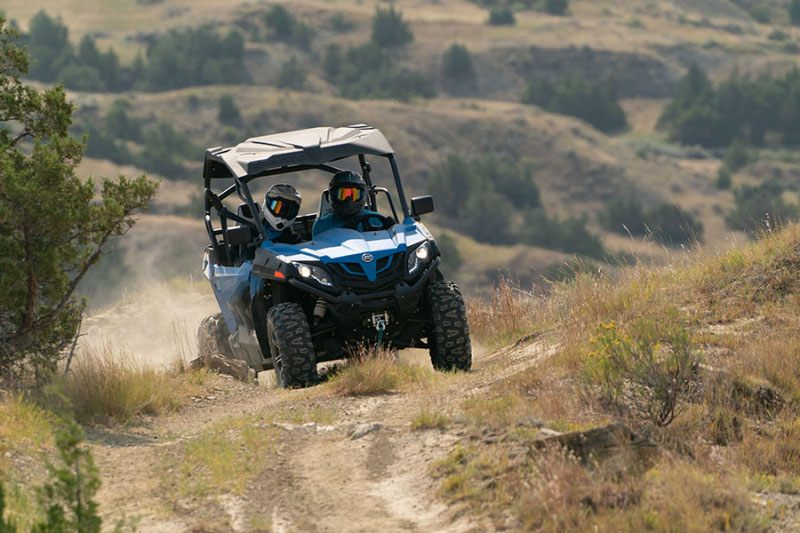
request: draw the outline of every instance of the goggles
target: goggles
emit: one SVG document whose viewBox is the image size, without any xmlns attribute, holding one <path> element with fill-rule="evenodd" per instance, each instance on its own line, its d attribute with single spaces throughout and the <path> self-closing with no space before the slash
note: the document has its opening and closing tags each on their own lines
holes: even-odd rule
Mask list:
<svg viewBox="0 0 800 533">
<path fill-rule="evenodd" d="M 359 202 L 362 198 L 363 192 L 362 188 L 354 186 L 342 186 L 335 190 L 334 199 L 340 202 L 348 200 L 355 202 Z"/>
<path fill-rule="evenodd" d="M 269 199 L 267 207 L 271 213 L 277 217 L 284 219 L 291 219 L 295 218 L 299 210 L 299 206 L 296 202 L 286 199 L 279 198 L 275 199 Z"/>
</svg>

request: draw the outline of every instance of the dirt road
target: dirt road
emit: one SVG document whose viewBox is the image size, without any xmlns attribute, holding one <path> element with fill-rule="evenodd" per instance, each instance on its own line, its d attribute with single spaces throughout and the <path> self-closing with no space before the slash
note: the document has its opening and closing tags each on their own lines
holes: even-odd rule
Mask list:
<svg viewBox="0 0 800 533">
<path fill-rule="evenodd" d="M 533 364 L 542 353 L 537 343 L 502 352 L 476 355 L 475 370 L 469 374 L 441 376 L 425 387 L 379 396 L 353 398 L 336 396 L 326 384 L 308 390 L 282 391 L 215 377 L 209 393 L 175 415 L 155 418 L 130 428 L 90 431 L 89 436 L 104 482 L 98 498 L 108 526 L 123 518 L 143 531 L 454 531 L 483 529 L 465 518 L 457 518 L 436 498 L 437 484 L 430 474 L 431 465 L 448 453 L 462 434 L 458 424 L 450 424 L 446 430 L 412 431 L 410 423 L 423 408 L 450 413 L 466 398 L 478 394 L 496 379 L 498 369 Z M 206 477 L 186 470 L 188 456 L 199 451 L 211 435 L 223 435 L 221 443 L 232 442 L 248 430 L 259 431 L 256 448 L 269 441 L 262 454 L 243 466 L 220 467 L 221 476 L 242 477 L 234 490 L 218 489 L 234 479 L 220 479 L 215 485 Z M 423 352 L 402 355 L 417 364 L 427 364 Z"/>
</svg>

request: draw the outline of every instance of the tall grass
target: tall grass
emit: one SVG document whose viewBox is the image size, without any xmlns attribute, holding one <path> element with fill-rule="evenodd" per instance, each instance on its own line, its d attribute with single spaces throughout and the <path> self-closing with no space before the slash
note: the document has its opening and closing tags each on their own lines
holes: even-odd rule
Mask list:
<svg viewBox="0 0 800 533">
<path fill-rule="evenodd" d="M 502 278 L 492 290 L 488 298 L 472 300 L 468 302 L 467 308 L 470 331 L 475 340 L 493 347 L 501 346 L 516 340 L 520 337 L 532 333 L 540 322 L 540 313 L 544 300 L 529 292 L 523 291 L 516 287 L 508 279 Z"/>
<path fill-rule="evenodd" d="M 434 374 L 430 369 L 400 361 L 393 352 L 381 349 L 376 352 L 367 346 L 358 346 L 352 358 L 341 368 L 336 370 L 328 384 L 335 393 L 344 396 L 365 396 L 392 393 L 411 386 L 423 384 L 434 379 Z"/>
<path fill-rule="evenodd" d="M 169 371 L 152 367 L 137 361 L 124 350 L 107 346 L 88 346 L 77 356 L 68 373 L 57 386 L 68 401 L 78 420 L 101 422 L 127 422 L 138 415 L 156 415 L 177 409 L 189 395 L 202 391 L 203 376 L 193 376 L 189 379 L 175 370 Z"/>
</svg>

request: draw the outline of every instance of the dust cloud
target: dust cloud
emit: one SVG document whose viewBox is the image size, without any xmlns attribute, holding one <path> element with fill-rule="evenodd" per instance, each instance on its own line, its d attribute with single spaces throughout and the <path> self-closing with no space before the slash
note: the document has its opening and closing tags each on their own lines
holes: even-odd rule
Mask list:
<svg viewBox="0 0 800 533">
<path fill-rule="evenodd" d="M 80 358 L 82 354 L 91 353 L 101 346 L 112 348 L 112 353 L 122 353 L 136 362 L 161 368 L 171 366 L 178 358 L 188 362 L 196 356 L 197 346 L 196 334 L 198 326 L 203 318 L 218 311 L 218 307 L 205 280 L 195 281 L 178 279 L 167 282 L 151 282 L 128 291 L 114 304 L 94 311 L 84 318 L 76 358 Z"/>
</svg>

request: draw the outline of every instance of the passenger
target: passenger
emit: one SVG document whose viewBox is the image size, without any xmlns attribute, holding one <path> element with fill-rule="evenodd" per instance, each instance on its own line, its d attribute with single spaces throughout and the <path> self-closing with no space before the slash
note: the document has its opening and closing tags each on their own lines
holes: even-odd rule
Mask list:
<svg viewBox="0 0 800 533">
<path fill-rule="evenodd" d="M 266 230 L 268 239 L 276 243 L 295 244 L 302 242 L 301 238 L 292 228 L 293 223 L 298 215 L 303 196 L 292 185 L 286 184 L 274 184 L 267 192 L 262 207 L 263 214 L 267 223 Z"/>
<path fill-rule="evenodd" d="M 312 229 L 312 236 L 314 237 L 328 230 L 339 228 L 347 228 L 359 231 L 364 231 L 368 228 L 382 228 L 385 218 L 376 212 L 366 208 L 367 187 L 363 178 L 357 173 L 350 171 L 342 171 L 334 175 L 329 184 L 328 192 L 332 210 L 320 214 Z M 375 219 L 370 219 L 368 215 L 375 215 Z"/>
</svg>

